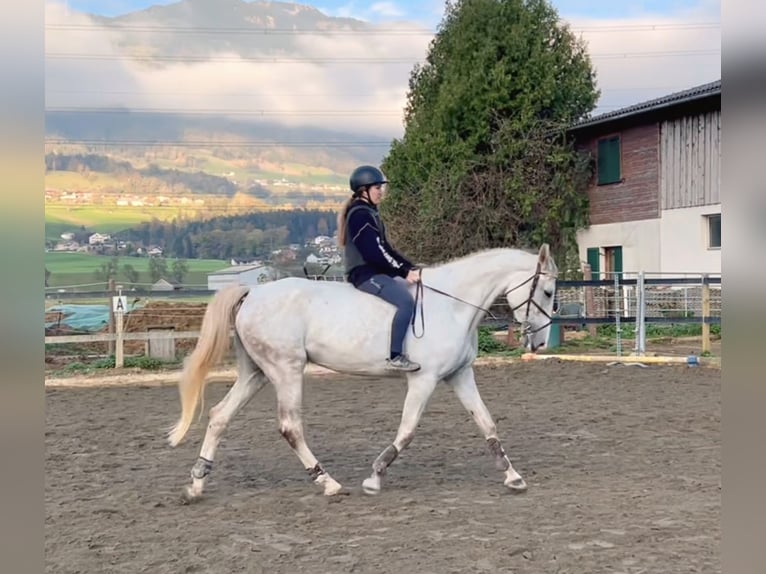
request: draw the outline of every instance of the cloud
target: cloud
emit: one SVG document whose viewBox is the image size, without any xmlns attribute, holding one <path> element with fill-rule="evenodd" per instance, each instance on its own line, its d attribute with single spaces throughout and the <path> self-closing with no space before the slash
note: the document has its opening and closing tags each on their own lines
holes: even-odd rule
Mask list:
<svg viewBox="0 0 766 574">
<path fill-rule="evenodd" d="M 299 50 L 309 62 L 290 62 L 288 56 L 275 62 L 255 62 L 242 59 L 235 53 L 217 52 L 207 61 L 173 62 L 151 65 L 146 58 L 130 59 L 124 48 L 119 48 L 120 33 L 103 28 L 85 31 L 83 27 L 98 27 L 97 23 L 87 16 L 67 11 L 62 4 L 49 2 L 46 7 L 46 53 L 46 102 L 49 109 L 115 106 L 200 112 L 206 111 L 243 120 L 276 122 L 283 125 L 317 127 L 363 135 L 396 136 L 402 132 L 402 116 L 409 76 L 413 63 L 422 58 L 430 37 L 426 34 L 410 34 L 406 25 L 386 25 L 387 35 L 341 34 L 337 36 L 302 34 L 295 37 Z M 65 58 L 66 54 L 88 55 L 82 59 Z M 405 33 L 388 35 L 397 29 Z"/>
<path fill-rule="evenodd" d="M 385 18 L 402 18 L 406 13 L 393 2 L 378 2 L 371 5 L 369 11 Z"/>
<path fill-rule="evenodd" d="M 686 11 L 683 15 L 647 15 L 639 18 L 601 19 L 572 18 L 568 20 L 572 28 L 587 44 L 597 76 L 597 83 L 602 92 L 596 113 L 605 112 L 721 78 L 721 29 L 707 13 Z"/>
<path fill-rule="evenodd" d="M 397 137 L 403 132 L 403 113 L 410 74 L 415 62 L 424 60 L 432 36 L 413 24 L 395 23 L 378 24 L 386 34 L 302 34 L 295 36 L 300 51 L 310 62 L 256 62 L 244 60 L 233 53 L 215 53 L 209 61 L 169 62 L 151 66 L 146 57 L 132 60 L 120 46 L 121 36 L 113 30 L 83 31 L 82 26 L 98 26 L 90 17 L 67 11 L 63 5 L 50 1 L 46 5 L 46 101 L 48 108 L 116 106 L 184 111 L 208 111 L 241 119 L 276 122 L 289 126 L 306 126 L 351 132 L 363 140 L 370 135 Z M 690 22 L 713 21 L 717 1 L 703 0 L 698 7 L 673 16 L 648 14 L 638 18 L 606 19 L 570 18 L 571 26 L 587 41 L 602 92 L 599 111 L 607 111 L 720 78 L 720 53 L 702 55 L 700 51 L 720 51 L 720 27 L 689 27 Z M 383 1 L 374 9 L 392 14 L 397 6 Z M 79 59 L 63 58 L 63 54 L 85 54 L 88 58 Z M 353 2 L 342 9 L 354 12 Z M 650 53 L 662 53 L 662 57 L 650 57 Z"/>
</svg>

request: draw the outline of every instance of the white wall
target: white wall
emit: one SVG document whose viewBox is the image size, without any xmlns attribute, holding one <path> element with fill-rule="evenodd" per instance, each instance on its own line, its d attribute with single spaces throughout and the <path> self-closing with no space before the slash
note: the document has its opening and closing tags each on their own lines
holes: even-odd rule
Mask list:
<svg viewBox="0 0 766 574">
<path fill-rule="evenodd" d="M 705 206 L 665 210 L 661 211 L 660 232 L 662 237 L 661 252 L 662 272 L 669 272 L 710 273 L 721 274 L 721 249 L 708 249 L 708 232 L 706 215 L 721 214 L 721 204 Z"/>
<path fill-rule="evenodd" d="M 239 274 L 239 284 L 244 285 L 256 285 L 270 280 L 273 274 L 271 268 L 263 266 Z"/>
<path fill-rule="evenodd" d="M 609 224 L 596 225 L 578 232 L 578 247 L 581 261 L 587 262 L 587 248 L 594 247 L 623 246 L 623 272 L 700 273 L 721 274 L 721 249 L 708 249 L 708 224 L 705 216 L 722 213 L 719 205 L 663 210 L 659 219 L 655 219 Z M 605 264 L 602 252 L 600 269 L 604 272 Z"/>
<path fill-rule="evenodd" d="M 624 272 L 653 271 L 660 271 L 660 219 L 649 219 L 619 223 L 595 225 L 579 232 L 577 236 L 580 258 L 581 262 L 587 262 L 587 248 L 598 247 L 622 246 Z M 600 266 L 601 272 L 605 270 L 603 251 Z"/>
</svg>

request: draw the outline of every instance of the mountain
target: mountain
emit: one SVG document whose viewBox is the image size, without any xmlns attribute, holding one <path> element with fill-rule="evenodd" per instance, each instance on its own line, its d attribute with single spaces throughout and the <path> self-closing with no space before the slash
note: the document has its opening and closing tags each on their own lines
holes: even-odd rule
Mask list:
<svg viewBox="0 0 766 574">
<path fill-rule="evenodd" d="M 297 34 L 306 31 L 321 33 L 371 30 L 372 26 L 356 19 L 327 16 L 314 7 L 286 2 L 246 2 L 242 0 L 183 0 L 173 4 L 153 6 L 147 9 L 112 18 L 93 16 L 96 23 L 121 31 L 122 47 L 129 48 L 151 49 L 149 54 L 185 58 L 206 57 L 215 52 L 232 52 L 244 57 L 272 55 L 293 56 L 306 56 Z M 181 31 L 185 33 L 171 34 L 167 30 Z"/>
<path fill-rule="evenodd" d="M 70 13 L 47 19 L 46 121 L 47 151 L 96 152 L 130 160 L 160 146 L 167 150 L 180 147 L 187 156 L 197 150 L 225 159 L 248 159 L 270 173 L 288 172 L 290 163 L 305 166 L 292 172 L 314 167 L 332 171 L 340 182 L 359 163 L 380 163 L 397 131 L 404 87 L 394 94 L 390 85 L 405 85 L 410 65 L 378 66 L 372 75 L 361 65 L 338 63 L 338 55 L 364 58 L 369 42 L 364 33 L 375 27 L 359 20 L 327 16 L 314 7 L 284 2 L 247 2 L 240 0 L 184 0 L 115 17 Z M 379 93 L 385 89 L 387 101 L 382 103 Z"/>
</svg>

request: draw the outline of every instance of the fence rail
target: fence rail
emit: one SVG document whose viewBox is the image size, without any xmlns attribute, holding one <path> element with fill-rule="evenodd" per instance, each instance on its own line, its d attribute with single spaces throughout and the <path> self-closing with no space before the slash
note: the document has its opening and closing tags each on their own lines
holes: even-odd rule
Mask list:
<svg viewBox="0 0 766 574">
<path fill-rule="evenodd" d="M 643 273 L 601 273 L 602 279 L 562 280 L 557 282 L 556 304 L 558 308 L 551 321 L 555 326 L 572 325 L 587 329 L 595 335 L 596 325 L 615 325 L 617 354 L 622 354 L 622 334 L 628 325 L 635 330 L 635 354 L 640 355 L 646 351 L 646 324 L 696 324 L 702 326 L 702 352 L 710 350 L 710 325 L 721 325 L 721 279 L 720 275 L 694 274 L 677 274 Z M 123 343 L 127 341 L 148 341 L 147 350 L 152 341 L 161 340 L 170 343 L 180 339 L 196 339 L 199 335 L 199 330 L 188 330 L 189 324 L 175 326 L 174 321 L 181 316 L 158 311 L 155 322 L 150 330 L 139 332 L 126 332 L 119 323 L 110 318 L 109 332 L 76 334 L 46 335 L 45 344 L 88 343 L 107 342 L 116 356 L 121 356 Z M 504 299 L 500 298 L 490 306 L 491 315 L 486 316 L 482 324 L 496 328 L 511 328 L 516 321 Z M 136 294 L 147 300 L 176 300 L 211 297 L 215 292 L 207 289 L 195 289 L 158 293 Z M 64 292 L 48 293 L 46 300 L 102 299 L 109 304 L 116 292 L 110 291 L 92 292 Z M 342 277 L 320 275 L 309 279 L 325 281 L 343 281 Z M 152 311 L 142 307 L 141 312 L 151 315 Z M 187 315 L 191 308 L 183 310 Z M 128 312 L 124 318 L 130 321 Z"/>
</svg>

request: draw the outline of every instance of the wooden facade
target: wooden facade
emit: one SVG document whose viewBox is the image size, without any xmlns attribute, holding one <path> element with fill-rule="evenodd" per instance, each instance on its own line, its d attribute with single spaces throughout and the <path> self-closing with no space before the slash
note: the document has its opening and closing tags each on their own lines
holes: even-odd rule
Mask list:
<svg viewBox="0 0 766 574">
<path fill-rule="evenodd" d="M 589 201 L 589 226 L 578 231 L 579 256 L 597 275 L 642 270 L 650 272 L 697 272 L 720 273 L 721 223 L 721 80 L 587 119 L 570 128 L 569 135 L 576 147 L 592 159 L 592 178 L 586 190 Z"/>
<path fill-rule="evenodd" d="M 661 210 L 720 204 L 721 126 L 720 85 L 719 81 L 683 92 L 592 118 L 572 127 L 569 132 L 579 149 L 590 154 L 594 161 L 594 174 L 587 192 L 590 203 L 590 224 L 594 225 L 642 220 L 660 217 Z M 620 178 L 603 181 L 599 168 L 601 143 L 618 141 Z"/>
<path fill-rule="evenodd" d="M 721 180 L 721 116 L 720 109 L 661 122 L 659 127 L 660 135 L 660 155 L 659 184 L 661 209 L 670 209 L 714 205 L 721 202 L 720 188 Z"/>
</svg>

